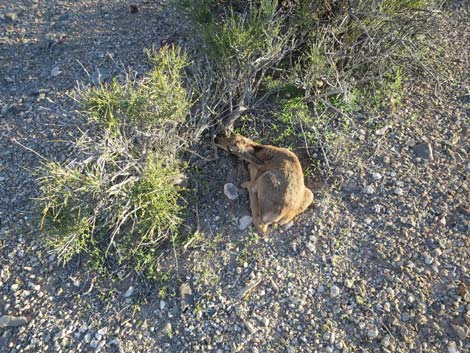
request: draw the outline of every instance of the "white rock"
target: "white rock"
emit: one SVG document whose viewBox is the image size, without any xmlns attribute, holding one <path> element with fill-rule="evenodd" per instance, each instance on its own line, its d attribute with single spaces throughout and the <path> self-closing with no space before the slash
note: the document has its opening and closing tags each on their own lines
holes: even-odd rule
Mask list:
<svg viewBox="0 0 470 353">
<path fill-rule="evenodd" d="M 261 322 L 264 327 L 269 327 L 270 320 L 266 317 L 262 317 Z"/>
<path fill-rule="evenodd" d="M 294 223 L 291 221 L 291 222 L 285 225 L 284 226 L 284 230 L 286 230 L 286 231 L 292 228 Z"/>
<path fill-rule="evenodd" d="M 75 287 L 79 287 L 80 285 L 80 279 L 70 276 L 69 278 L 72 282 L 72 283 Z"/>
<path fill-rule="evenodd" d="M 374 180 L 378 180 L 382 179 L 382 175 L 379 173 L 376 172 L 372 174 L 372 176 Z"/>
<path fill-rule="evenodd" d="M 430 265 L 433 263 L 433 259 L 429 254 L 425 254 L 424 256 L 424 260 L 425 264 Z"/>
<path fill-rule="evenodd" d="M 397 187 L 397 188 L 394 189 L 394 192 L 395 194 L 400 196 L 404 194 L 404 192 L 402 188 Z"/>
<path fill-rule="evenodd" d="M 238 226 L 240 230 L 244 230 L 248 228 L 252 223 L 252 221 L 253 221 L 251 216 L 244 216 L 239 219 L 239 224 Z"/>
<path fill-rule="evenodd" d="M 455 342 L 454 341 L 450 341 L 452 342 L 449 342 L 447 349 L 448 349 L 448 353 L 459 353 L 459 351 Z"/>
<path fill-rule="evenodd" d="M 371 185 L 369 185 L 364 188 L 364 192 L 367 194 L 374 194 L 375 192 L 375 188 Z"/>
<path fill-rule="evenodd" d="M 117 337 L 112 340 L 110 342 L 111 345 L 114 345 L 119 347 L 120 345 L 120 339 Z"/>
<path fill-rule="evenodd" d="M 378 337 L 379 333 L 378 328 L 374 325 L 370 325 L 368 329 L 367 334 L 370 339 L 374 339 Z"/>
<path fill-rule="evenodd" d="M 64 329 L 60 329 L 54 336 L 54 340 L 58 340 L 64 337 L 65 337 L 66 334 Z"/>
<path fill-rule="evenodd" d="M 89 332 L 86 334 L 85 335 L 83 339 L 86 343 L 89 343 L 91 340 L 91 336 L 92 336 L 90 332 Z"/>
<path fill-rule="evenodd" d="M 310 241 L 306 243 L 306 247 L 309 251 L 314 252 L 315 250 L 315 245 L 311 242 Z"/>
<path fill-rule="evenodd" d="M 170 322 L 166 323 L 162 329 L 162 333 L 169 337 L 171 337 L 173 335 L 173 331 L 172 326 Z"/>
<path fill-rule="evenodd" d="M 330 296 L 331 298 L 335 298 L 339 296 L 340 294 L 340 288 L 338 286 L 334 285 L 333 285 L 330 290 Z"/>
<path fill-rule="evenodd" d="M 99 340 L 95 339 L 93 339 L 89 344 L 91 347 L 95 349 L 95 347 L 96 349 L 99 343 Z"/>
<path fill-rule="evenodd" d="M 256 333 L 256 330 L 254 326 L 250 321 L 246 320 L 245 323 L 245 325 L 248 330 L 250 334 L 252 334 Z"/>
<path fill-rule="evenodd" d="M 234 200 L 238 198 L 239 194 L 238 189 L 235 185 L 231 183 L 228 183 L 224 185 L 224 192 L 225 196 L 231 200 Z"/>
<path fill-rule="evenodd" d="M 382 209 L 382 206 L 378 204 L 377 204 L 373 206 L 373 209 L 375 213 L 380 213 Z"/>
<path fill-rule="evenodd" d="M 379 136 L 381 136 L 385 135 L 385 134 L 390 127 L 390 126 L 387 125 L 382 128 L 378 130 L 376 130 L 375 134 Z"/>
<path fill-rule="evenodd" d="M 51 76 L 54 77 L 55 77 L 61 74 L 63 72 L 58 68 L 60 67 L 54 67 L 51 71 Z"/>
<path fill-rule="evenodd" d="M 124 298 L 126 298 L 130 297 L 133 293 L 135 289 L 134 286 L 131 285 L 125 293 L 123 294 Z"/>
<path fill-rule="evenodd" d="M 389 337 L 388 335 L 383 338 L 381 343 L 383 347 L 387 347 L 390 346 L 391 342 L 391 340 L 390 335 Z"/>
<path fill-rule="evenodd" d="M 103 336 L 107 334 L 108 328 L 106 327 L 102 327 L 104 328 L 99 329 L 97 332 L 98 335 Z"/>
<path fill-rule="evenodd" d="M 37 292 L 40 291 L 41 287 L 38 283 L 37 285 L 35 284 L 31 284 L 30 286 L 33 290 Z"/>
<path fill-rule="evenodd" d="M 161 300 L 160 303 L 160 310 L 164 310 L 165 309 L 167 305 L 165 301 Z"/>
<path fill-rule="evenodd" d="M 439 221 L 439 222 L 441 225 L 446 226 L 446 218 L 444 215 Z"/>
<path fill-rule="evenodd" d="M 333 330 L 333 332 L 331 332 L 330 337 L 330 343 L 332 346 L 335 342 L 336 334 Z"/>
<path fill-rule="evenodd" d="M 106 340 L 101 340 L 98 344 L 95 350 L 95 352 L 99 352 L 103 349 L 106 344 Z"/>
</svg>

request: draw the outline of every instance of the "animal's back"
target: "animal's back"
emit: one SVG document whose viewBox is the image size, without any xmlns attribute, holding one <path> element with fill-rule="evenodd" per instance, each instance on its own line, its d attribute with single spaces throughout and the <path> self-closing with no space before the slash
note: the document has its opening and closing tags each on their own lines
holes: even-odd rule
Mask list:
<svg viewBox="0 0 470 353">
<path fill-rule="evenodd" d="M 262 145 L 259 149 L 255 148 L 255 156 L 264 162 L 260 168 L 260 174 L 265 171 L 271 171 L 275 176 L 279 186 L 271 189 L 271 192 L 264 195 L 263 196 L 277 201 L 286 208 L 296 208 L 303 196 L 304 183 L 302 169 L 299 161 L 296 155 L 287 149 L 268 145 Z"/>
</svg>

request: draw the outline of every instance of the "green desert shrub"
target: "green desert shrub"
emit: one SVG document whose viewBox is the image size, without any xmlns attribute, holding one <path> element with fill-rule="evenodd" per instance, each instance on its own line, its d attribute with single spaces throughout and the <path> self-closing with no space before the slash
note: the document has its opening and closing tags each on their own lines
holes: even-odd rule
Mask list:
<svg viewBox="0 0 470 353">
<path fill-rule="evenodd" d="M 199 34 L 198 48 L 193 69 L 192 83 L 195 91 L 199 93 L 199 98 L 194 120 L 197 127 L 203 129 L 216 125 L 230 126 L 247 107 L 254 105 L 263 78 L 275 69 L 282 60 L 292 49 L 293 32 L 283 26 L 286 17 L 279 15 L 277 1 L 273 0 L 223 2 L 207 0 L 183 1 L 178 4 L 190 16 Z"/>
<path fill-rule="evenodd" d="M 190 103 L 187 99 L 187 90 L 183 87 L 182 69 L 189 64 L 186 54 L 176 47 L 163 47 L 158 53 L 154 50 L 148 51 L 148 57 L 151 68 L 142 81 L 129 80 L 123 84 L 115 79 L 109 84 L 103 84 L 96 88 L 88 89 L 82 97 L 85 111 L 90 115 L 88 116 L 112 129 L 130 126 L 144 128 L 160 127 L 166 124 L 174 124 L 183 122 L 186 118 Z"/>
<path fill-rule="evenodd" d="M 142 79 L 119 83 L 115 81 L 83 92 L 81 98 L 86 115 L 93 121 L 97 122 L 94 136 L 84 135 L 74 143 L 78 158 L 63 164 L 51 161 L 44 163 L 39 172 L 39 181 L 41 193 L 39 200 L 43 215 L 41 225 L 46 240 L 58 256 L 59 260 L 65 263 L 77 255 L 84 255 L 93 264 L 131 267 L 140 272 L 149 276 L 155 273 L 155 262 L 162 244 L 173 242 L 178 236 L 182 220 L 181 216 L 184 205 L 181 188 L 178 184 L 184 165 L 178 158 L 178 153 L 185 141 L 178 136 L 179 125 L 183 123 L 190 107 L 187 90 L 183 87 L 182 70 L 186 63 L 186 57 L 179 49 L 165 47 L 161 51 L 148 53 L 152 68 Z"/>
<path fill-rule="evenodd" d="M 258 107 L 275 106 L 281 113 L 273 114 L 269 140 L 280 143 L 284 142 L 293 148 L 304 148 L 321 153 L 330 166 L 349 160 L 339 150 L 346 152 L 353 147 L 338 148 L 337 141 L 354 141 L 349 135 L 352 127 L 360 123 L 354 118 L 361 109 L 381 109 L 386 104 L 399 105 L 403 83 L 410 72 L 423 69 L 423 63 L 419 61 L 416 39 L 428 30 L 433 20 L 431 9 L 434 5 L 434 0 L 367 0 L 357 1 L 309 0 L 281 1 L 267 0 L 241 1 L 198 0 L 192 1 L 178 0 L 180 7 L 186 10 L 199 34 L 196 66 L 194 73 L 195 90 L 199 95 L 198 106 L 193 112 L 200 130 L 211 128 L 231 130 L 242 113 L 248 111 L 256 112 Z M 254 128 L 260 116 L 254 113 L 243 119 L 244 128 L 250 118 Z M 288 116 L 296 118 L 285 121 Z"/>
</svg>

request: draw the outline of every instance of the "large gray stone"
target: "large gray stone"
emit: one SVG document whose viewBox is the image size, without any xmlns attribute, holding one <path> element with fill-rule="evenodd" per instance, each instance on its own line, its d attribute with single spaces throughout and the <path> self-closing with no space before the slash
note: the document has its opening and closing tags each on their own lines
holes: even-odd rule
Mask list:
<svg viewBox="0 0 470 353">
<path fill-rule="evenodd" d="M 20 326 L 25 325 L 29 322 L 28 321 L 24 316 L 18 317 L 7 315 L 3 315 L 0 319 L 0 328 L 12 327 L 16 327 Z"/>
<path fill-rule="evenodd" d="M 424 160 L 433 160 L 433 151 L 431 145 L 428 143 L 421 143 L 423 144 L 418 144 L 413 147 L 413 152 L 415 156 L 420 158 Z"/>
</svg>

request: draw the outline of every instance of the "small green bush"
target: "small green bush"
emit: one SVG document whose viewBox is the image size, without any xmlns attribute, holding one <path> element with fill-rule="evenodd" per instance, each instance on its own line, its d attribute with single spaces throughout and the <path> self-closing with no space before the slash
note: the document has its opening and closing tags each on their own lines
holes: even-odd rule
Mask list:
<svg viewBox="0 0 470 353">
<path fill-rule="evenodd" d="M 216 125 L 231 126 L 234 120 L 240 115 L 237 111 L 254 104 L 263 79 L 267 75 L 273 70 L 292 49 L 293 32 L 284 27 L 284 16 L 279 16 L 277 0 L 262 0 L 254 2 L 233 1 L 225 4 L 214 0 L 198 0 L 192 1 L 180 0 L 179 5 L 191 18 L 200 35 L 200 40 L 202 44 L 198 46 L 197 57 L 194 67 L 195 75 L 192 81 L 195 90 L 199 93 L 200 97 L 194 120 L 199 128 L 204 129 Z"/>
<path fill-rule="evenodd" d="M 187 55 L 178 48 L 174 47 L 164 47 L 158 52 L 152 50 L 148 52 L 149 61 L 152 67 L 144 79 L 137 83 L 129 80 L 123 84 L 114 79 L 111 83 L 101 85 L 97 88 L 93 88 L 85 92 L 83 96 L 84 109 L 93 120 L 106 124 L 109 129 L 121 128 L 130 125 L 135 127 L 146 128 L 160 127 L 167 123 L 177 124 L 182 122 L 186 119 L 190 104 L 187 98 L 187 90 L 183 87 L 182 70 L 188 63 Z"/>
<path fill-rule="evenodd" d="M 295 87 L 302 90 L 306 104 L 314 103 L 317 108 L 326 107 L 337 114 L 349 114 L 357 109 L 357 103 L 364 97 L 369 96 L 370 86 L 386 92 L 390 87 L 390 68 L 401 71 L 401 75 L 405 76 L 407 71 L 420 66 L 413 53 L 417 50 L 412 45 L 414 38 L 426 31 L 432 18 L 425 10 L 433 5 L 433 0 L 391 0 L 383 1 L 367 0 L 356 2 L 325 0 L 317 1 L 304 0 L 279 2 L 274 0 L 240 1 L 197 0 L 193 1 L 179 0 L 179 4 L 187 13 L 200 33 L 199 57 L 206 57 L 198 67 L 203 71 L 194 78 L 200 96 L 197 122 L 205 125 L 201 129 L 216 125 L 231 129 L 234 122 L 240 115 L 239 107 L 253 108 L 284 87 Z M 277 87 L 272 87 L 271 82 L 283 82 Z"/>
<path fill-rule="evenodd" d="M 81 97 L 87 116 L 98 123 L 96 135 L 92 137 L 85 135 L 75 143 L 78 158 L 64 165 L 54 162 L 46 162 L 39 171 L 39 180 L 41 196 L 38 200 L 43 212 L 41 226 L 47 242 L 57 254 L 60 261 L 66 263 L 79 254 L 86 255 L 88 263 L 103 269 L 103 265 L 127 266 L 150 277 L 156 274 L 155 261 L 159 254 L 159 248 L 164 242 L 173 243 L 178 235 L 182 220 L 181 216 L 184 205 L 181 187 L 176 183 L 184 166 L 177 154 L 181 147 L 182 139 L 178 137 L 179 126 L 185 121 L 190 105 L 187 92 L 183 85 L 181 69 L 186 65 L 186 56 L 177 48 L 164 48 L 158 52 L 152 52 L 148 55 L 153 69 L 139 81 L 120 83 L 116 81 L 85 91 Z"/>
<path fill-rule="evenodd" d="M 314 1 L 308 0 L 286 1 L 259 0 L 255 1 L 180 0 L 199 32 L 203 59 L 203 73 L 195 78 L 203 83 L 196 84 L 200 97 L 200 109 L 196 109 L 197 121 L 203 123 L 202 129 L 214 126 L 230 131 L 241 114 L 240 107 L 255 109 L 263 104 L 263 110 L 269 103 L 275 112 L 280 108 L 280 113 L 272 115 L 270 121 L 263 124 L 271 127 L 264 139 L 296 149 L 303 148 L 309 156 L 321 157 L 328 171 L 351 160 L 347 156 L 357 145 L 351 135 L 351 128 L 363 123 L 354 117 L 362 109 L 382 109 L 386 103 L 395 106 L 400 103 L 402 86 L 409 72 L 422 69 L 423 65 L 417 54 L 416 39 L 428 30 L 433 18 L 427 10 L 435 4 L 433 0 L 340 1 L 326 0 Z M 243 131 L 251 131 L 247 126 L 251 118 L 253 130 L 260 124 L 252 120 L 260 118 L 256 113 L 243 118 Z"/>
</svg>

